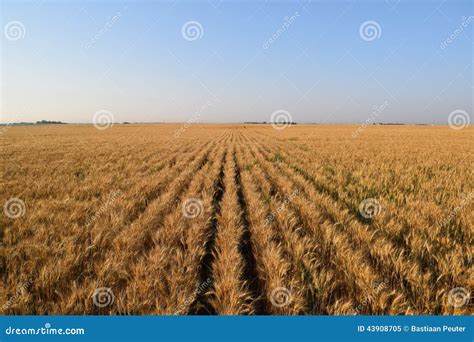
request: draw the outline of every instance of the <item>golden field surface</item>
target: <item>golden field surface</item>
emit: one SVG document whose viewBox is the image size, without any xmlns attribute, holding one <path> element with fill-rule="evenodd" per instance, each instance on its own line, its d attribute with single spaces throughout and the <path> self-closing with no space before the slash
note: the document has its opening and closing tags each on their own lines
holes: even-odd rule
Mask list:
<svg viewBox="0 0 474 342">
<path fill-rule="evenodd" d="M 0 314 L 146 314 L 159 315 L 190 314 L 349 315 L 472 314 L 474 202 L 474 128 L 456 130 L 440 126 L 404 126 L 294 125 L 280 130 L 268 125 L 115 125 L 102 131 L 88 125 L 9 127 L 0 136 L 1 171 L 0 199 L 2 203 L 0 269 Z"/>
</svg>

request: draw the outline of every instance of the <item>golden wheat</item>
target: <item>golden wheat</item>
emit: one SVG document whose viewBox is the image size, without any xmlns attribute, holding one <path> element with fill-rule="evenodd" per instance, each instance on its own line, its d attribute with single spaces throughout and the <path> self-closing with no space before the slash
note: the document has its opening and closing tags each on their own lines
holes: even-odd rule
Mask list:
<svg viewBox="0 0 474 342">
<path fill-rule="evenodd" d="M 278 131 L 267 125 L 119 125 L 100 132 L 91 126 L 10 127 L 0 139 L 2 163 L 0 197 L 3 208 L 0 236 L 0 269 L 1 273 L 0 302 L 2 314 L 209 314 L 232 315 L 252 314 L 315 315 L 376 314 L 472 314 L 473 306 L 470 294 L 473 288 L 474 178 L 472 174 L 474 151 L 474 129 L 453 130 L 447 127 L 401 126 L 293 126 Z"/>
</svg>

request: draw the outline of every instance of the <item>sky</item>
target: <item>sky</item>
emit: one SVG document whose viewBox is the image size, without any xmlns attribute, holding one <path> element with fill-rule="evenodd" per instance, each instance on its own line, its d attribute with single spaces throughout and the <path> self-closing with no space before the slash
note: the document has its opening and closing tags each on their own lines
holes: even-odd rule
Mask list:
<svg viewBox="0 0 474 342">
<path fill-rule="evenodd" d="M 75 123 L 91 123 L 96 114 L 104 111 L 112 115 L 115 122 L 222 122 L 267 121 L 282 113 L 298 123 L 360 123 L 365 121 L 440 124 L 446 124 L 451 111 L 462 110 L 473 116 L 473 2 L 469 0 L 434 1 L 428 0 L 334 1 L 113 1 L 21 1 L 1 0 L 1 122 L 51 120 Z"/>
</svg>

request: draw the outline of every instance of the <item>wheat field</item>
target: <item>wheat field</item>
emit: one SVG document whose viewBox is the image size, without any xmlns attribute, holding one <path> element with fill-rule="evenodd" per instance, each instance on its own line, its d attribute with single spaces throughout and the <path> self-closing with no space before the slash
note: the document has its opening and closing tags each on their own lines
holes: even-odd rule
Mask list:
<svg viewBox="0 0 474 342">
<path fill-rule="evenodd" d="M 473 302 L 470 293 L 473 288 L 474 129 L 453 130 L 446 126 L 416 126 L 294 125 L 277 130 L 270 125 L 115 125 L 103 131 L 86 125 L 11 127 L 1 135 L 1 202 L 0 305 L 2 314 L 85 314 L 188 315 L 203 314 L 234 315 L 350 315 L 473 314 Z"/>
</svg>

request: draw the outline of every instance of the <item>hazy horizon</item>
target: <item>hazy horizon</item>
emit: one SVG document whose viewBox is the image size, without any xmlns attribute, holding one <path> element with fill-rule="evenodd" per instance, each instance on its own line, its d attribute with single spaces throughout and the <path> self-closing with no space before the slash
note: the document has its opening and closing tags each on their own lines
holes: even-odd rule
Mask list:
<svg viewBox="0 0 474 342">
<path fill-rule="evenodd" d="M 122 121 L 124 122 L 115 121 L 109 126 L 126 124 L 133 125 L 187 125 L 185 124 L 194 125 L 262 125 L 270 125 L 273 123 L 277 123 L 277 121 L 272 122 L 270 121 L 265 122 L 263 121 L 240 121 L 218 122 L 200 122 L 188 123 L 185 121 L 171 121 L 167 122 L 163 121 L 162 122 L 156 121 Z M 402 125 L 411 126 L 445 126 L 449 127 L 450 123 L 436 123 L 414 122 L 381 122 L 377 121 L 365 122 L 343 122 L 339 123 L 333 122 L 311 122 L 293 122 L 294 125 L 333 125 L 348 126 L 365 124 L 369 126 L 373 125 L 378 126 Z M 43 120 L 38 120 L 34 121 L 20 121 L 0 122 L 0 125 L 6 126 L 15 125 L 21 126 L 32 125 L 36 126 L 47 125 L 59 125 L 63 124 L 72 125 L 87 125 L 94 126 L 94 122 L 69 122 L 60 120 L 50 120 L 51 122 L 56 121 L 60 121 L 62 124 L 50 123 L 37 123 Z"/>
<path fill-rule="evenodd" d="M 0 122 L 0 125 L 20 125 L 24 124 L 31 125 L 58 125 L 62 124 L 75 125 L 94 125 L 94 122 L 69 122 L 62 120 L 37 120 L 33 121 L 20 121 Z M 228 125 L 259 124 L 269 124 L 275 123 L 278 121 L 229 121 L 227 122 L 197 122 L 189 123 L 191 125 L 223 125 L 230 124 Z M 138 125 L 143 124 L 169 124 L 171 125 L 176 124 L 183 125 L 188 123 L 185 121 L 114 121 L 113 124 L 121 125 L 122 124 Z M 436 123 L 414 122 L 386 122 L 372 121 L 367 125 L 420 125 L 443 126 L 449 126 L 449 123 Z M 299 122 L 294 121 L 293 124 L 298 125 L 359 125 L 365 122 L 343 122 L 339 123 L 331 122 Z M 39 123 L 42 121 L 48 121 L 45 123 Z M 61 122 L 59 123 L 49 123 L 47 122 Z"/>
<path fill-rule="evenodd" d="M 272 121 L 272 114 L 279 113 L 297 123 L 333 124 L 366 122 L 445 125 L 452 111 L 473 112 L 472 58 L 474 13 L 471 1 L 412 1 L 382 0 L 378 1 L 301 1 L 297 2 L 173 1 L 132 2 L 128 1 L 71 2 L 51 1 L 2 2 L 1 101 L 0 122 L 34 122 L 44 120 L 83 124 L 92 123 L 96 114 L 104 112 L 116 122 L 161 123 L 234 123 Z"/>
</svg>

